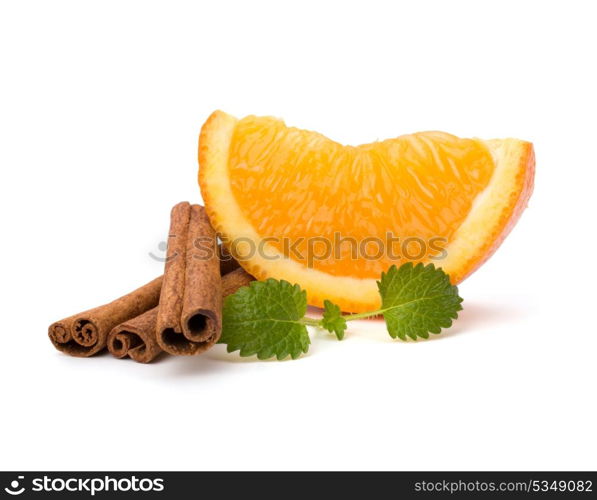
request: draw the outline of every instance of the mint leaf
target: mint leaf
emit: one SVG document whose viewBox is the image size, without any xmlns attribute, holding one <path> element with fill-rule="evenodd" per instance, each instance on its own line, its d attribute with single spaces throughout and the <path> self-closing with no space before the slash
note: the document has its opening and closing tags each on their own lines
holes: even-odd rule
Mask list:
<svg viewBox="0 0 597 500">
<path fill-rule="evenodd" d="M 441 269 L 436 269 L 432 263 L 427 265 L 407 263 L 398 268 L 393 265 L 377 282 L 382 301 L 381 310 L 342 315 L 340 307 L 325 299 L 323 317 L 319 319 L 305 317 L 307 306 L 306 292 L 284 280 L 269 279 L 263 282 L 255 281 L 225 299 L 223 310 L 223 328 L 220 343 L 226 343 L 228 352 L 239 351 L 241 356 L 257 355 L 260 360 L 275 357 L 280 360 L 289 356 L 294 359 L 307 352 L 310 344 L 307 326 L 323 328 L 336 335 L 339 340 L 343 340 L 347 321 L 365 318 L 383 314 L 391 338 L 408 339 L 428 338 L 430 333 L 439 334 L 441 329 L 450 327 L 458 312 L 462 309 L 457 287 L 452 285 L 447 274 Z"/>
<path fill-rule="evenodd" d="M 308 351 L 310 341 L 306 327 L 300 320 L 304 317 L 307 307 L 306 293 L 297 285 L 291 285 L 288 281 L 269 279 L 261 282 L 257 281 L 251 282 L 249 286 L 241 288 L 224 300 L 222 334 L 220 342 L 227 344 L 228 353 L 239 350 L 241 356 L 257 355 L 260 360 L 275 357 L 280 360 L 290 356 L 293 360 Z"/>
<path fill-rule="evenodd" d="M 462 309 L 461 302 L 456 286 L 451 285 L 448 275 L 441 269 L 436 269 L 433 264 L 424 265 L 420 263 L 415 266 L 411 263 L 407 263 L 398 268 L 392 266 L 386 273 L 382 273 L 381 279 L 378 283 L 378 287 L 382 300 L 382 306 L 379 312 L 383 314 L 390 337 L 406 340 L 407 336 L 414 340 L 418 338 L 428 338 L 430 333 L 436 334 L 440 333 L 441 329 L 450 327 L 453 319 L 457 318 L 457 312 Z"/>
<path fill-rule="evenodd" d="M 338 340 L 342 340 L 347 326 L 346 321 L 342 315 L 339 306 L 328 300 L 324 300 L 324 312 L 321 321 L 321 327 L 328 330 L 330 332 L 335 334 Z"/>
</svg>

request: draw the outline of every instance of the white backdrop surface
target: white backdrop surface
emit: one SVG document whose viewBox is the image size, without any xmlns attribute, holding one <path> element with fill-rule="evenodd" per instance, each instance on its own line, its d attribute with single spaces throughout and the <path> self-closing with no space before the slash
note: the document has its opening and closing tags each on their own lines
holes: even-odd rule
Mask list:
<svg viewBox="0 0 597 500">
<path fill-rule="evenodd" d="M 595 140 L 597 105 L 595 2 L 303 2 L 57 2 L 3 1 L 0 8 L 0 142 L 2 233 L 2 287 L 0 469 L 421 469 L 597 469 L 595 281 Z M 149 258 L 167 233 L 169 207 L 181 200 L 201 201 L 196 181 L 197 136 L 202 122 L 217 108 L 239 116 L 253 114 L 282 116 L 288 124 L 316 130 L 344 143 L 361 143 L 421 130 L 440 129 L 465 137 L 518 137 L 534 142 L 537 157 L 536 190 L 519 224 L 492 259 L 460 286 L 465 309 L 450 332 L 426 342 L 393 342 L 376 321 L 355 323 L 341 344 L 314 332 L 310 354 L 297 361 L 265 362 L 229 355 L 221 345 L 201 357 L 166 360 L 147 366 L 111 358 L 73 359 L 54 351 L 46 335 L 51 321 L 110 300 L 161 273 L 161 264 Z"/>
</svg>

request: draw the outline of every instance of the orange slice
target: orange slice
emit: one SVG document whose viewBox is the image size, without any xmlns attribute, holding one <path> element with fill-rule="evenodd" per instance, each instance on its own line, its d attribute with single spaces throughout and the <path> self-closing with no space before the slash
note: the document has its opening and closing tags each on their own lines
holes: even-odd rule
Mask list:
<svg viewBox="0 0 597 500">
<path fill-rule="evenodd" d="M 380 302 L 375 280 L 391 265 L 410 261 L 433 262 L 449 274 L 453 283 L 458 283 L 480 266 L 497 248 L 520 216 L 532 191 L 534 171 L 534 154 L 532 144 L 518 139 L 488 140 L 464 139 L 442 132 L 423 132 L 357 146 L 342 145 L 320 134 L 286 126 L 283 121 L 274 118 L 250 116 L 240 119 L 216 110 L 202 127 L 199 144 L 199 181 L 207 212 L 214 227 L 244 268 L 258 279 L 272 277 L 299 284 L 307 291 L 309 304 L 319 306 L 328 298 L 344 310 L 358 312 L 377 308 Z"/>
</svg>

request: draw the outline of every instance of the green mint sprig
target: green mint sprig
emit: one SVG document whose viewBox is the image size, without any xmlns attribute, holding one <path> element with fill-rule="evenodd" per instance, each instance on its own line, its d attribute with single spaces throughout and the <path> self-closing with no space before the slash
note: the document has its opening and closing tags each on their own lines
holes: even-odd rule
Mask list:
<svg viewBox="0 0 597 500">
<path fill-rule="evenodd" d="M 270 279 L 250 283 L 225 299 L 223 310 L 223 329 L 220 343 L 226 343 L 228 352 L 239 351 L 241 356 L 256 355 L 260 360 L 276 357 L 279 361 L 289 356 L 294 359 L 307 352 L 310 344 L 307 326 L 322 328 L 336 335 L 339 340 L 343 340 L 348 321 L 383 315 L 391 338 L 410 339 L 428 338 L 430 333 L 439 334 L 443 328 L 449 328 L 463 306 L 457 287 L 451 284 L 448 276 L 441 268 L 437 268 L 432 264 L 427 265 L 407 263 L 399 267 L 392 266 L 377 283 L 381 299 L 381 308 L 370 312 L 342 315 L 340 308 L 329 300 L 325 300 L 322 319 L 306 317 L 307 295 L 300 287 L 283 280 Z"/>
</svg>

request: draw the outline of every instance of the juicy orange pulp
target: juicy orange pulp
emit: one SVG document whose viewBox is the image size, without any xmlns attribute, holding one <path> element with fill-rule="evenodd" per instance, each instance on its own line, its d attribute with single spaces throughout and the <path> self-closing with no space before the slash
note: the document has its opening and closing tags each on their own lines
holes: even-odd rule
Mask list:
<svg viewBox="0 0 597 500">
<path fill-rule="evenodd" d="M 445 248 L 470 211 L 474 199 L 488 185 L 495 166 L 489 151 L 482 142 L 472 139 L 462 139 L 443 132 L 423 132 L 358 146 L 344 146 L 317 133 L 288 127 L 276 118 L 250 116 L 238 121 L 230 145 L 228 167 L 232 191 L 241 210 L 262 237 L 276 237 L 269 243 L 283 253 L 293 246 L 298 251 L 287 254 L 293 259 L 333 275 L 363 278 L 379 278 L 380 274 L 396 261 L 395 256 L 403 251 L 400 246 L 407 238 L 417 237 L 429 246 Z M 382 258 L 350 259 L 355 247 L 346 238 L 360 242 L 367 241 L 366 254 L 373 255 L 382 247 L 371 242 L 372 237 L 386 243 Z M 311 237 L 312 252 L 321 257 L 325 250 L 322 238 L 336 243 L 336 250 L 324 258 L 319 257 L 308 262 L 308 242 Z M 428 251 L 420 260 L 426 260 L 437 252 Z M 395 240 L 388 246 L 388 231 Z"/>
</svg>

